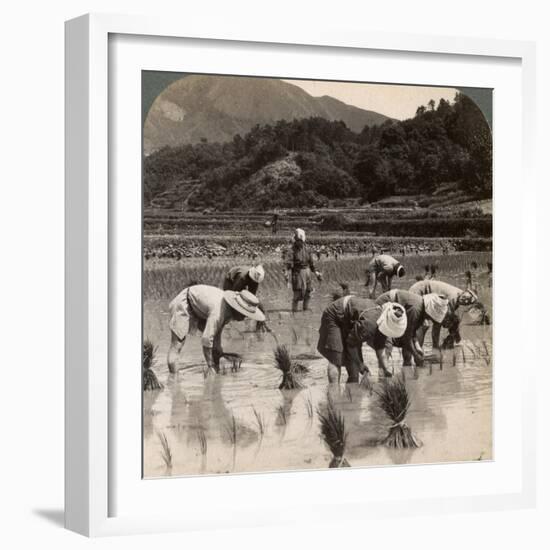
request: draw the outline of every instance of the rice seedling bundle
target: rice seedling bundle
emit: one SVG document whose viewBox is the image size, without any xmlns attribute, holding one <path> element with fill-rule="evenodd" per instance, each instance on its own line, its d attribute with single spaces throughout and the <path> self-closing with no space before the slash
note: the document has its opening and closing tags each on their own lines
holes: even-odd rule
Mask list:
<svg viewBox="0 0 550 550">
<path fill-rule="evenodd" d="M 162 386 L 158 380 L 152 368 L 154 356 L 156 349 L 154 345 L 148 340 L 143 343 L 143 357 L 142 364 L 143 386 L 144 391 L 162 390 Z"/>
<path fill-rule="evenodd" d="M 388 380 L 384 380 L 381 391 L 376 392 L 379 398 L 379 405 L 393 423 L 390 427 L 388 434 L 382 443 L 391 448 L 416 448 L 421 446 L 421 442 L 417 439 L 405 421 L 406 415 L 410 406 L 410 402 L 404 378 L 402 377 L 397 377 L 394 379 Z"/>
<path fill-rule="evenodd" d="M 329 448 L 333 456 L 329 464 L 329 468 L 335 468 L 350 467 L 349 463 L 345 457 L 345 453 L 347 437 L 344 418 L 340 412 L 336 410 L 332 399 L 328 399 L 326 413 L 318 411 L 318 415 L 320 423 L 321 436 Z"/>
<path fill-rule="evenodd" d="M 279 388 L 281 390 L 285 389 L 290 390 L 303 388 L 302 379 L 309 371 L 309 368 L 303 364 L 292 361 L 288 349 L 285 345 L 279 345 L 275 348 L 274 353 L 275 367 L 281 371 L 283 376 Z"/>
</svg>

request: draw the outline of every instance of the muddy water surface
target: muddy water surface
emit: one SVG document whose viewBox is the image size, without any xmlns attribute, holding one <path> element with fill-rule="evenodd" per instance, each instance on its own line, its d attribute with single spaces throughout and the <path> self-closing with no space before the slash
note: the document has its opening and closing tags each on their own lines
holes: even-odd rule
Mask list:
<svg viewBox="0 0 550 550">
<path fill-rule="evenodd" d="M 144 392 L 144 477 L 327 468 L 331 458 L 330 452 L 320 437 L 317 411 L 326 405 L 328 390 L 337 407 L 344 416 L 348 436 L 346 457 L 352 466 L 483 460 L 492 459 L 492 395 L 491 328 L 470 324 L 466 313 L 462 326 L 463 345 L 444 352 L 443 360 L 417 370 L 418 376 L 414 378 L 410 368 L 404 368 L 412 404 L 406 421 L 423 444 L 419 449 L 400 451 L 386 448 L 377 442 L 386 435 L 391 422 L 379 408 L 376 394 L 355 384 L 345 385 L 345 369 L 340 387 L 327 387 L 326 361 L 315 352 L 320 314 L 330 297 L 317 293 L 313 312 L 293 314 L 286 309 L 289 296 L 284 288 L 266 300 L 270 322 L 279 342 L 288 345 L 293 356 L 309 367 L 303 390 L 282 392 L 277 389 L 282 376 L 273 365 L 274 338 L 269 334 L 254 333 L 254 323 L 246 321 L 229 325 L 224 332 L 224 350 L 241 353 L 244 360 L 240 369 L 234 372 L 227 363 L 221 374 L 203 377 L 204 361 L 198 335 L 190 337 L 184 348 L 176 376 L 168 374 L 166 356 L 169 340 L 167 301 L 146 301 L 144 308 L 144 334 L 158 345 L 154 369 L 165 388 L 161 392 Z M 374 352 L 365 346 L 366 363 L 372 371 L 370 379 L 375 391 L 379 381 Z M 166 438 L 172 457 L 172 467 L 168 469 L 163 459 L 162 434 Z M 397 374 L 401 371 L 400 349 L 394 349 L 389 363 Z M 431 346 L 428 335 L 425 349 L 429 354 Z M 486 303 L 490 298 L 486 288 Z M 357 286 L 357 294 L 364 292 Z"/>
</svg>

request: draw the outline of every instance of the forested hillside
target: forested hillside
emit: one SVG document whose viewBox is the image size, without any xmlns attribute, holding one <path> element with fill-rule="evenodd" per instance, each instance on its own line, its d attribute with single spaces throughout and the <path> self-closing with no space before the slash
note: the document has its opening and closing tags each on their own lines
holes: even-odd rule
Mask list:
<svg viewBox="0 0 550 550">
<path fill-rule="evenodd" d="M 204 142 L 176 147 L 166 147 L 144 158 L 144 194 L 146 206 L 164 199 L 164 205 L 187 209 L 246 210 L 268 210 L 274 208 L 321 207 L 357 199 L 361 202 L 371 202 L 395 195 L 431 195 L 452 185 L 466 200 L 490 198 L 492 194 L 492 141 L 490 129 L 476 105 L 466 95 L 458 94 L 453 104 L 444 100 L 419 107 L 415 117 L 404 121 L 388 121 L 378 126 L 366 126 L 358 133 L 352 131 L 342 122 L 316 117 L 256 126 L 244 136 L 236 134 L 231 141 L 223 143 Z"/>
</svg>

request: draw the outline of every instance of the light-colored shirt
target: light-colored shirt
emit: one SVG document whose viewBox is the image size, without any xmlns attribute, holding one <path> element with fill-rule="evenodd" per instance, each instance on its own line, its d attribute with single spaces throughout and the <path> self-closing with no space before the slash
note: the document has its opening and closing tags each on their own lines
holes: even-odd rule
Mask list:
<svg viewBox="0 0 550 550">
<path fill-rule="evenodd" d="M 443 296 L 447 298 L 452 311 L 456 311 L 459 307 L 458 298 L 463 292 L 461 289 L 442 281 L 434 280 L 424 280 L 417 282 L 410 287 L 409 291 L 415 294 L 422 296 L 432 293 L 435 293 Z"/>
<path fill-rule="evenodd" d="M 206 321 L 201 340 L 203 347 L 213 348 L 215 343 L 219 345 L 221 341 L 221 333 L 224 327 L 231 319 L 231 308 L 224 299 L 224 291 L 218 288 L 206 285 L 195 285 L 189 288 L 188 295 L 188 300 L 194 315 Z"/>
<path fill-rule="evenodd" d="M 399 263 L 396 259 L 389 255 L 381 254 L 374 257 L 369 263 L 367 268 L 367 272 L 371 273 L 373 272 L 378 273 L 383 272 L 389 275 L 393 275 L 394 273 L 395 266 L 399 264 Z"/>
</svg>

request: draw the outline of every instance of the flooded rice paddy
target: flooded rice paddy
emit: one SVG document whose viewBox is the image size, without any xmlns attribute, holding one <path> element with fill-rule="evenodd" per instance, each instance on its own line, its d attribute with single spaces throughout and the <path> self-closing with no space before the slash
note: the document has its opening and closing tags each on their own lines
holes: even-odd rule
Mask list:
<svg viewBox="0 0 550 550">
<path fill-rule="evenodd" d="M 266 305 L 270 325 L 279 343 L 287 345 L 293 357 L 309 367 L 302 390 L 278 391 L 281 374 L 273 365 L 274 338 L 268 333 L 255 333 L 254 322 L 231 323 L 224 331 L 223 350 L 240 353 L 244 360 L 239 370 L 233 370 L 222 361 L 222 373 L 204 376 L 204 361 L 198 334 L 189 337 L 181 354 L 178 373 L 170 376 L 165 362 L 169 341 L 167 299 L 144 300 L 144 335 L 157 346 L 153 368 L 164 387 L 161 391 L 143 392 L 143 475 L 147 478 L 190 475 L 314 469 L 327 468 L 332 456 L 320 435 L 317 411 L 323 409 L 330 397 L 344 418 L 348 436 L 345 456 L 353 468 L 380 465 L 468 461 L 492 459 L 492 327 L 476 325 L 466 312 L 461 327 L 463 342 L 453 350 L 444 350 L 442 359 L 417 370 L 416 378 L 409 367 L 404 369 L 411 405 L 406 421 L 423 445 L 417 449 L 395 450 L 378 444 L 387 434 L 391 422 L 379 407 L 376 391 L 380 383 L 374 351 L 364 346 L 373 391 L 355 384 L 345 384 L 346 374 L 342 369 L 342 385 L 329 387 L 327 383 L 327 362 L 316 351 L 320 314 L 331 300 L 324 284 L 314 295 L 313 312 L 289 312 L 290 291 L 281 285 L 267 292 L 260 290 L 260 296 Z M 397 375 L 402 371 L 400 349 L 394 348 L 389 363 Z M 465 286 L 457 273 L 441 273 L 439 278 L 460 286 Z M 490 287 L 480 286 L 480 297 L 491 312 Z M 365 295 L 361 280 L 350 284 L 353 293 Z M 430 331 L 424 344 L 427 354 L 431 352 Z M 396 285 L 407 289 L 412 279 Z"/>
</svg>

